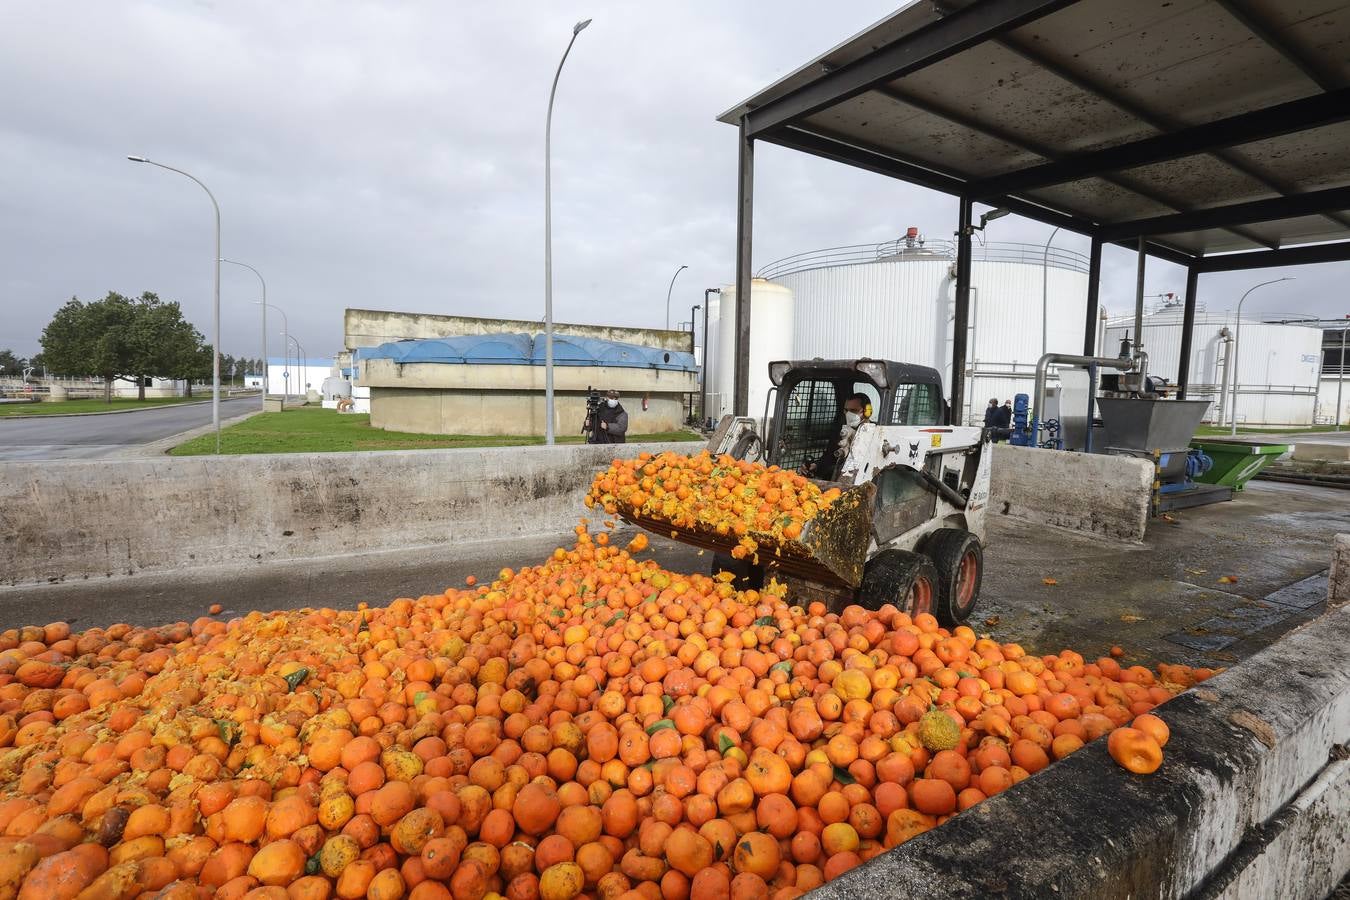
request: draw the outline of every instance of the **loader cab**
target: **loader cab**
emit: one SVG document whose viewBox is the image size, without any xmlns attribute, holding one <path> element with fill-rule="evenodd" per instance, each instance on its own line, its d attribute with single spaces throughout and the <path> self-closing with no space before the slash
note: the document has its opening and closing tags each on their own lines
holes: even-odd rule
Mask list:
<svg viewBox="0 0 1350 900">
<path fill-rule="evenodd" d="M 769 364 L 769 377 L 774 387 L 774 404 L 767 428 L 768 461 L 786 469 L 795 469 L 828 456 L 839 439 L 844 425 L 844 402 L 851 394 L 862 393 L 871 400 L 870 420 L 881 425 L 935 426 L 948 424 L 948 407 L 943 397 L 940 374 L 933 368 L 882 360 L 848 360 L 777 361 Z"/>
</svg>

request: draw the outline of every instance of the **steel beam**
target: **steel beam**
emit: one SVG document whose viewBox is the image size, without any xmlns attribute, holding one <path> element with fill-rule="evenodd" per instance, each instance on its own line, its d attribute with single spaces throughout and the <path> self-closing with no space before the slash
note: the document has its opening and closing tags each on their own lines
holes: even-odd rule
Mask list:
<svg viewBox="0 0 1350 900">
<path fill-rule="evenodd" d="M 871 89 L 922 69 L 962 51 L 1070 6 L 1078 0 L 982 0 L 946 14 L 941 20 L 900 38 L 749 112 L 746 116 L 748 137 L 755 138 L 864 93 Z"/>
<path fill-rule="evenodd" d="M 1350 261 L 1350 241 L 1339 241 L 1278 250 L 1244 252 L 1205 257 L 1193 264 L 1200 273 L 1244 270 L 1283 266 Z"/>
<path fill-rule="evenodd" d="M 1228 205 L 1185 213 L 1179 213 L 1133 220 L 1100 226 L 1099 232 L 1104 239 L 1114 241 L 1143 236 L 1152 236 L 1262 222 L 1338 211 L 1350 208 L 1350 185 L 1288 196 Z"/>
<path fill-rule="evenodd" d="M 877 94 L 912 107 L 970 130 L 1053 161 L 1051 165 L 1065 159 L 1066 155 L 1036 141 L 1030 141 L 1001 127 L 981 121 L 972 116 L 946 108 L 893 86 L 876 89 Z M 1180 212 L 1190 211 L 1195 208 L 1125 175 L 1100 173 L 1096 177 L 1161 205 Z M 1231 229 L 1232 233 L 1254 244 L 1276 250 L 1277 244 L 1240 229 Z M 1004 192 L 999 192 L 993 205 L 1003 205 L 1007 198 Z M 983 199 L 979 193 L 971 191 L 972 198 Z"/>
<path fill-rule="evenodd" d="M 1192 266 L 1187 268 L 1187 276 L 1185 289 L 1182 330 L 1178 362 L 1177 393 L 1178 399 L 1186 399 L 1189 385 L 1190 365 L 1197 298 L 1199 270 Z"/>
<path fill-rule="evenodd" d="M 1099 98 L 1126 113 L 1162 132 L 1174 131 L 1186 126 L 1168 116 L 1156 113 L 1140 104 L 1126 98 L 1098 80 L 1072 70 L 1048 57 L 1038 49 L 1010 35 L 1004 35 L 995 40 L 999 45 L 1085 92 Z M 1293 186 L 1275 177 L 1268 172 L 1226 150 L 1210 150 L 1210 155 L 1275 192 L 1286 194 L 1293 193 Z M 1325 217 L 1343 227 L 1350 228 L 1350 217 L 1337 213 L 1326 213 Z M 939 12 L 951 12 L 948 0 L 932 0 Z"/>
<path fill-rule="evenodd" d="M 954 176 L 874 148 L 867 147 L 832 136 L 793 127 L 765 136 L 761 141 L 781 146 L 946 193 L 959 195 L 964 183 Z M 1097 224 L 1051 208 L 1012 197 L 991 198 L 989 203 L 1034 220 L 1088 236 L 1095 232 Z M 1149 254 L 1186 267 L 1195 257 L 1164 242 L 1149 240 Z M 1122 242 L 1122 246 L 1135 247 L 1135 242 Z"/>
<path fill-rule="evenodd" d="M 1083 349 L 1083 356 L 1099 356 L 1096 345 L 1097 341 L 1101 266 L 1103 242 L 1099 237 L 1094 236 L 1090 244 L 1088 282 Z"/>
<path fill-rule="evenodd" d="M 969 198 L 962 196 L 959 200 L 959 219 L 957 241 L 957 261 L 953 328 L 950 403 L 950 424 L 964 425 L 964 408 L 965 374 L 969 321 L 970 287 L 972 266 L 971 251 L 973 204 Z"/>
<path fill-rule="evenodd" d="M 748 404 L 752 279 L 752 260 L 754 141 L 748 132 L 746 119 L 742 118 L 740 126 L 737 203 L 737 221 L 735 335 L 736 335 L 733 398 L 733 413 L 743 417 L 749 414 Z"/>
<path fill-rule="evenodd" d="M 1218 0 L 1219 4 L 1255 36 L 1272 48 L 1303 73 L 1308 79 L 1325 91 L 1345 86 L 1345 80 L 1333 68 L 1318 64 L 1306 57 L 1281 35 L 1271 23 L 1265 20 L 1241 0 Z"/>
<path fill-rule="evenodd" d="M 972 197 L 982 199 L 988 196 L 1028 191 L 1149 164 L 1171 160 L 1350 120 L 1350 88 L 1315 95 L 1192 127 L 1094 151 L 1075 154 L 1058 161 L 1026 168 L 974 182 L 968 188 Z"/>
</svg>

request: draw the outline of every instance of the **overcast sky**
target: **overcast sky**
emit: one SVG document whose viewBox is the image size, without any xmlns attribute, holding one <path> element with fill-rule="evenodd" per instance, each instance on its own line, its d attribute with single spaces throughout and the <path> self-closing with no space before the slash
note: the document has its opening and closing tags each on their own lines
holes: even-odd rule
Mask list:
<svg viewBox="0 0 1350 900">
<path fill-rule="evenodd" d="M 347 306 L 487 316 L 542 318 L 543 121 L 550 78 L 576 19 L 592 16 L 563 72 L 554 122 L 555 317 L 561 321 L 660 326 L 670 274 L 687 264 L 674 289 L 671 323 L 686 319 L 705 288 L 731 281 L 734 264 L 735 131 L 714 116 L 896 8 L 893 1 L 623 3 L 201 2 L 90 2 L 0 4 L 0 298 L 0 346 L 31 355 L 51 313 L 70 297 L 151 291 L 182 303 L 189 318 L 210 338 L 212 238 L 209 201 L 197 186 L 177 174 L 125 161 L 135 153 L 190 171 L 210 186 L 221 204 L 224 255 L 257 266 L 310 357 L 330 356 L 341 347 L 341 311 Z M 955 199 L 764 144 L 757 150 L 755 265 L 812 248 L 891 239 L 913 224 L 931 237 L 949 238 L 955 226 Z M 1347 263 L 1294 269 L 1299 281 L 1272 286 L 1247 302 L 1250 311 L 1340 315 L 1347 312 Z M 222 274 L 222 350 L 235 355 L 259 356 L 258 285 L 249 271 L 226 266 Z M 1102 295 L 1112 312 L 1126 311 L 1133 291 L 1133 256 L 1115 248 L 1107 254 Z M 1205 276 L 1200 297 L 1210 310 L 1227 309 L 1241 290 L 1279 271 Z M 990 240 L 1044 241 L 1049 228 L 1010 216 L 990 226 Z M 1183 289 L 1182 269 L 1151 260 L 1147 293 Z M 1061 233 L 1056 244 L 1086 250 L 1087 239 Z"/>
</svg>

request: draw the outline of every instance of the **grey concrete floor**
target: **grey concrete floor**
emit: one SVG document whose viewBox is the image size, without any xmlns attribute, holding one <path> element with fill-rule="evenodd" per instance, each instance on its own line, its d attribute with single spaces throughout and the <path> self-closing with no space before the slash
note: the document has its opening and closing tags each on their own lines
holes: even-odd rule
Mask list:
<svg viewBox="0 0 1350 900">
<path fill-rule="evenodd" d="M 28 461 L 50 459 L 91 459 L 122 452 L 136 445 L 149 443 L 210 423 L 212 419 L 211 405 L 207 403 L 154 407 L 97 415 L 10 417 L 0 418 L 0 461 Z M 254 396 L 234 399 L 223 399 L 220 404 L 222 421 L 254 411 L 261 405 L 259 399 Z"/>
<path fill-rule="evenodd" d="M 1328 568 L 1332 535 L 1350 531 L 1350 494 L 1330 489 L 1256 482 L 1232 502 L 1177 512 L 1172 522 L 1155 520 L 1143 544 L 1123 544 L 997 517 L 990 524 L 982 599 L 971 624 L 978 630 L 1042 653 L 1070 647 L 1095 657 L 1119 644 L 1130 661 L 1166 661 L 1218 667 L 1248 656 L 1323 609 L 1326 583 L 1315 578 Z M 362 600 L 378 606 L 398 597 L 439 591 L 472 575 L 486 582 L 503 566 L 519 567 L 541 561 L 565 536 L 503 542 L 487 542 L 338 557 L 201 569 L 168 574 L 0 589 L 0 628 L 69 618 L 80 628 L 120 621 L 149 625 L 196 618 L 216 601 L 226 606 L 226 614 L 325 605 L 350 608 Z M 711 560 L 696 549 L 653 537 L 651 554 L 676 571 L 706 570 Z M 1235 583 L 1218 583 L 1222 576 L 1236 577 Z"/>
</svg>

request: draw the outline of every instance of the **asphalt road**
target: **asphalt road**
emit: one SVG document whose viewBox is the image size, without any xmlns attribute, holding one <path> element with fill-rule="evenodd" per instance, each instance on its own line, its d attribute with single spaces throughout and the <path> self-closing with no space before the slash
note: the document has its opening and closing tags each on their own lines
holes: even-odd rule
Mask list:
<svg viewBox="0 0 1350 900">
<path fill-rule="evenodd" d="M 0 418 L 0 461 L 36 461 L 54 459 L 88 459 L 104 457 L 211 423 L 211 404 L 205 403 L 155 407 L 98 415 L 12 417 Z M 259 406 L 259 399 L 255 396 L 220 401 L 222 421 L 256 410 Z"/>
</svg>

